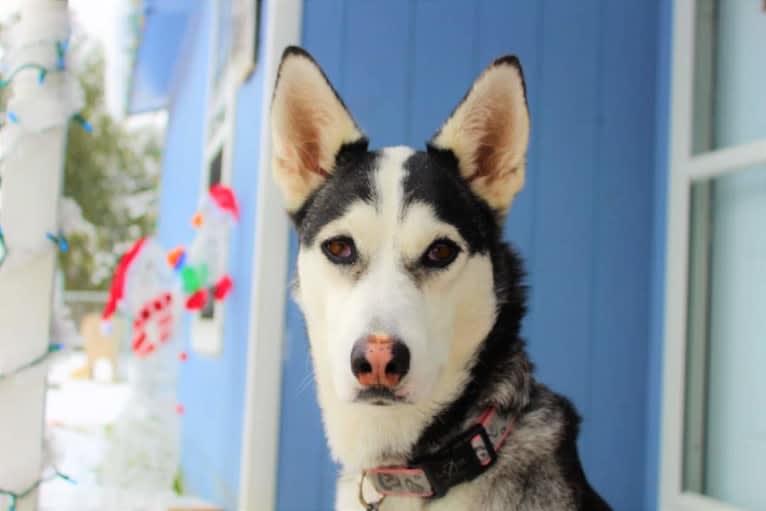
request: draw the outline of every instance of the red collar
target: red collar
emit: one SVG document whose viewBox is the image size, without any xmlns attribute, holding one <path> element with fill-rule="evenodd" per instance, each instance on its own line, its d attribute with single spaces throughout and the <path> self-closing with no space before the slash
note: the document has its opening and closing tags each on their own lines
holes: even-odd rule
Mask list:
<svg viewBox="0 0 766 511">
<path fill-rule="evenodd" d="M 497 413 L 494 408 L 489 408 L 481 416 L 474 425 L 453 439 L 444 447 L 432 454 L 415 460 L 410 466 L 379 467 L 368 470 L 364 473 L 379 493 L 385 497 L 390 495 L 429 498 L 443 497 L 451 487 L 473 479 L 487 470 L 497 460 L 498 452 L 512 431 L 514 423 L 513 417 Z"/>
</svg>

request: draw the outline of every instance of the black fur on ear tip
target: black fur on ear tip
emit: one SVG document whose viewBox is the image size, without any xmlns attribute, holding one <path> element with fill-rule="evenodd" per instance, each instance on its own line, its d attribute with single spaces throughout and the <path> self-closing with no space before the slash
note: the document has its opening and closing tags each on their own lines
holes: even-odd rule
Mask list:
<svg viewBox="0 0 766 511">
<path fill-rule="evenodd" d="M 287 58 L 291 56 L 301 56 L 309 59 L 314 61 L 313 57 L 304 49 L 302 47 L 295 45 L 290 45 L 285 48 L 282 55 L 281 60 L 283 61 Z"/>
<path fill-rule="evenodd" d="M 520 60 L 517 56 L 512 54 L 508 54 L 495 59 L 489 67 L 490 68 L 507 65 L 512 67 L 518 71 L 521 81 L 524 95 L 525 103 L 528 103 L 527 95 L 527 91 L 523 69 Z"/>
<path fill-rule="evenodd" d="M 516 55 L 512 54 L 508 54 L 497 58 L 492 62 L 491 66 L 510 65 L 516 68 L 521 72 L 522 68 L 520 60 Z"/>
<path fill-rule="evenodd" d="M 276 76 L 274 89 L 272 95 L 272 103 L 277 91 L 277 86 L 280 82 L 282 75 L 283 68 L 290 57 L 295 56 L 305 58 L 317 65 L 316 61 L 313 58 L 306 50 L 299 46 L 294 45 L 286 46 L 283 51 L 279 66 L 278 67 Z"/>
<path fill-rule="evenodd" d="M 283 52 L 281 61 L 278 67 L 272 98 L 272 104 L 277 93 L 278 87 L 281 82 L 283 71 L 287 62 L 293 57 L 300 57 L 309 61 L 316 68 L 326 84 L 330 89 L 340 104 L 346 111 L 352 117 L 345 104 L 337 91 L 332 84 L 322 68 L 309 52 L 298 46 L 292 45 L 286 47 Z M 358 125 L 354 121 L 354 125 L 359 129 Z"/>
</svg>

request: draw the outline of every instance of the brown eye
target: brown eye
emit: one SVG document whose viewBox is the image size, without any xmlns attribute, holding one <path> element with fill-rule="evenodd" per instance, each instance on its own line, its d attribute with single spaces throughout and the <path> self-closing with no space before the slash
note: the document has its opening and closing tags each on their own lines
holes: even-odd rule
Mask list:
<svg viewBox="0 0 766 511">
<path fill-rule="evenodd" d="M 450 240 L 446 239 L 440 239 L 431 244 L 422 257 L 422 262 L 424 266 L 435 268 L 444 268 L 453 262 L 456 258 L 460 251 L 459 246 Z"/>
<path fill-rule="evenodd" d="M 332 238 L 322 243 L 322 249 L 325 254 L 333 263 L 340 264 L 351 264 L 355 262 L 357 257 L 356 249 L 353 240 L 344 236 Z"/>
</svg>

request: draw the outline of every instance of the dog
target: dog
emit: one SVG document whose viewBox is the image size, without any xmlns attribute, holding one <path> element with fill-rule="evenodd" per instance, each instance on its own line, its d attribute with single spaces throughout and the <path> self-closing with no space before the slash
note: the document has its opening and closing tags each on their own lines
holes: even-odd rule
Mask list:
<svg viewBox="0 0 766 511">
<path fill-rule="evenodd" d="M 583 471 L 576 446 L 580 419 L 571 402 L 536 381 L 519 332 L 527 302 L 521 258 L 502 239 L 503 221 L 516 194 L 523 188 L 530 125 L 522 67 L 514 55 L 497 59 L 481 75 L 422 152 L 403 146 L 369 151 L 367 139 L 315 60 L 305 50 L 292 46 L 283 53 L 271 104 L 272 171 L 300 240 L 293 294 L 305 317 L 325 431 L 331 451 L 342 466 L 337 488 L 336 510 L 530 511 L 547 510 L 609 510 L 608 504 L 592 489 Z"/>
</svg>

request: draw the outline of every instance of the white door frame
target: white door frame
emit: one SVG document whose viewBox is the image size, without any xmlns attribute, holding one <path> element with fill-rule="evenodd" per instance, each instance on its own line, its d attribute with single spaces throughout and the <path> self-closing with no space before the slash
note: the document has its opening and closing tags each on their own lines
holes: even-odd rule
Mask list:
<svg viewBox="0 0 766 511">
<path fill-rule="evenodd" d="M 665 288 L 664 356 L 660 484 L 660 509 L 671 511 L 737 511 L 735 507 L 696 493 L 683 491 L 684 408 L 685 401 L 688 279 L 689 259 L 690 201 L 691 184 L 698 180 L 722 175 L 766 162 L 766 139 L 695 155 L 692 150 L 695 80 L 694 72 L 695 52 L 696 0 L 674 0 L 673 26 L 671 136 Z"/>
<path fill-rule="evenodd" d="M 300 43 L 303 0 L 264 0 L 261 8 L 266 10 L 262 25 L 265 31 L 263 59 L 258 65 L 264 74 L 259 152 L 256 226 L 248 349 L 247 371 L 240 479 L 239 511 L 265 511 L 274 509 L 277 482 L 285 312 L 285 305 L 288 298 L 287 288 L 288 242 L 289 225 L 280 194 L 271 177 L 271 154 L 270 101 L 282 52 L 286 46 Z"/>
</svg>

